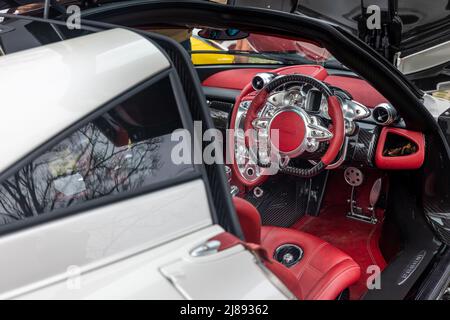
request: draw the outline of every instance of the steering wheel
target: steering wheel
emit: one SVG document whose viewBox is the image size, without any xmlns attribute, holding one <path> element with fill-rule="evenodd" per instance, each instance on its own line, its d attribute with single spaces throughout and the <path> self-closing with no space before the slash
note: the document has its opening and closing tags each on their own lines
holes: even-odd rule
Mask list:
<svg viewBox="0 0 450 320">
<path fill-rule="evenodd" d="M 229 141 L 230 151 L 233 156 L 232 167 L 234 175 L 239 182 L 248 187 L 254 187 L 265 181 L 276 170 L 302 177 L 311 177 L 320 173 L 336 158 L 344 143 L 345 131 L 343 112 L 339 99 L 332 92 L 326 84 L 314 78 L 298 74 L 290 74 L 276 77 L 252 97 L 248 94 L 252 91 L 251 84 L 247 85 L 237 99 L 232 114 L 230 128 L 232 129 Z M 305 108 L 306 100 L 304 96 L 294 94 L 293 101 L 286 101 L 286 95 L 291 91 L 282 88 L 289 85 L 300 88 L 306 85 L 312 90 L 319 91 L 327 103 L 320 105 L 320 110 L 312 115 Z M 328 143 L 328 147 L 325 153 L 313 167 L 306 169 L 297 168 L 288 166 L 289 159 L 301 157 L 304 151 L 313 152 L 324 143 Z M 316 114 L 327 114 L 331 123 L 331 127 L 326 127 Z"/>
</svg>

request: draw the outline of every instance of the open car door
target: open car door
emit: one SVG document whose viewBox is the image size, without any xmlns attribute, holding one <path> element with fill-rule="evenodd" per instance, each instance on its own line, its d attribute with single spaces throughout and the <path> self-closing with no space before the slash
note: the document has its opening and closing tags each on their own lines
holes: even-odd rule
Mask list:
<svg viewBox="0 0 450 320">
<path fill-rule="evenodd" d="M 223 166 L 203 166 L 190 161 L 176 166 L 171 156 L 175 141 L 170 138 L 174 130 L 193 131 L 193 120 L 202 121 L 204 131 L 213 126 L 199 87 L 199 81 L 188 63 L 188 57 L 181 47 L 164 37 L 153 38 L 118 28 L 88 34 L 83 36 L 0 56 L 0 65 L 3 71 L 0 82 L 11 94 L 2 101 L 13 108 L 2 116 L 0 133 L 16 131 L 15 137 L 7 140 L 0 164 L 0 253 L 4 262 L 0 267 L 0 286 L 0 298 L 39 299 L 287 299 L 290 293 L 258 261 L 252 253 L 239 244 L 218 250 L 222 242 L 212 239 L 227 231 L 239 237 L 240 229 L 234 214 Z M 23 119 L 19 122 L 11 120 L 17 116 Z"/>
</svg>

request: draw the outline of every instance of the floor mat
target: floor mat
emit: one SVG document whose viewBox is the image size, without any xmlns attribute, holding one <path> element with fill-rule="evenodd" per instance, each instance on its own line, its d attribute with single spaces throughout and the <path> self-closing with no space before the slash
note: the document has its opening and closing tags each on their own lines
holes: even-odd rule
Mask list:
<svg viewBox="0 0 450 320">
<path fill-rule="evenodd" d="M 328 206 L 322 210 L 319 217 L 307 216 L 302 217 L 292 228 L 300 230 L 314 235 L 328 242 L 351 256 L 361 267 L 361 278 L 357 283 L 350 287 L 350 299 L 359 299 L 367 290 L 366 280 L 371 275 L 366 273 L 367 267 L 371 265 L 378 265 L 382 271 L 385 267 L 386 263 L 381 254 L 378 246 L 378 242 L 381 232 L 381 222 L 375 225 L 350 219 L 345 216 L 348 210 L 348 205 L 336 205 L 332 206 Z"/>
</svg>

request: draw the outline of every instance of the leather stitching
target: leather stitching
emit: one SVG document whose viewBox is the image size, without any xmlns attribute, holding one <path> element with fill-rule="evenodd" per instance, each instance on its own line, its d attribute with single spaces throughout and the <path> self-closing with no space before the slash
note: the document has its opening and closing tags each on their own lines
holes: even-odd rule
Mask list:
<svg viewBox="0 0 450 320">
<path fill-rule="evenodd" d="M 314 296 L 317 298 L 319 298 L 323 293 L 325 291 L 336 282 L 339 277 L 340 277 L 345 273 L 354 269 L 359 269 L 359 267 L 354 265 L 353 265 L 346 268 L 340 272 L 330 280 L 326 286 L 321 288 L 319 292 Z M 350 261 L 350 259 L 347 259 L 343 261 Z M 309 298 L 311 298 L 310 296 Z"/>
<path fill-rule="evenodd" d="M 326 243 L 323 243 L 319 246 L 316 249 L 310 256 L 308 260 L 306 262 L 305 260 L 305 265 L 303 269 L 300 272 L 297 277 L 297 278 L 299 281 L 307 267 L 309 266 L 311 261 L 321 249 L 330 244 Z"/>
</svg>

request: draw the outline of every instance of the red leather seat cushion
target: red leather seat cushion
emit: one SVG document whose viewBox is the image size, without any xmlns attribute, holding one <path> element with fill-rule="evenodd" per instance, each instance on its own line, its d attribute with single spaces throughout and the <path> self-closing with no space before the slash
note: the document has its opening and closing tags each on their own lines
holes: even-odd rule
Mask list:
<svg viewBox="0 0 450 320">
<path fill-rule="evenodd" d="M 360 276 L 360 266 L 354 262 L 352 258 L 337 248 L 315 236 L 293 229 L 267 226 L 261 227 L 261 219 L 258 210 L 250 203 L 243 199 L 237 197 L 233 199 L 246 242 L 260 244 L 267 252 L 269 257 L 273 258 L 276 249 L 283 244 L 294 244 L 303 249 L 303 257 L 297 264 L 289 268 L 275 261 L 266 263 L 266 265 L 292 292 L 298 299 L 319 300 L 328 300 L 335 299 L 340 293 L 358 280 Z"/>
<path fill-rule="evenodd" d="M 238 197 L 234 197 L 233 201 L 246 242 L 260 244 L 261 240 L 261 218 L 257 208 L 247 201 L 243 199 Z"/>
<path fill-rule="evenodd" d="M 334 247 L 330 244 L 312 235 L 292 229 L 273 227 L 262 227 L 262 240 L 261 244 L 268 252 L 269 256 L 273 256 L 275 251 L 280 245 L 287 244 L 293 244 L 302 248 L 303 252 L 303 258 L 295 265 L 288 269 L 293 272 L 300 286 L 300 293 L 301 299 L 314 300 L 324 300 L 335 299 L 340 293 L 358 280 L 360 276 L 360 267 L 352 258 L 340 250 Z"/>
</svg>

